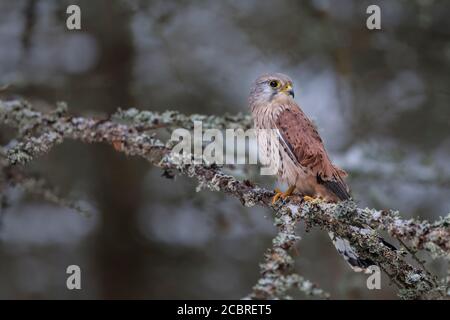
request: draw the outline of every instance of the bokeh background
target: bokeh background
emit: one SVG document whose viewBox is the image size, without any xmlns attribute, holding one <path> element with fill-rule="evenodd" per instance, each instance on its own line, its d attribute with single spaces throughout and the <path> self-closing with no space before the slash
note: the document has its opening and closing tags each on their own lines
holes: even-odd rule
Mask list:
<svg viewBox="0 0 450 320">
<path fill-rule="evenodd" d="M 72 114 L 106 117 L 120 107 L 156 110 L 175 109 L 185 113 L 215 114 L 248 112 L 246 98 L 252 81 L 263 72 L 282 71 L 294 78 L 297 101 L 317 125 L 333 160 L 348 171 L 354 195 L 361 206 L 399 209 L 404 217 L 435 219 L 450 212 L 450 2 L 442 0 L 390 1 L 327 0 L 239 1 L 106 1 L 0 0 L 0 86 L 9 85 L 0 95 L 1 99 L 24 97 L 39 107 L 65 100 Z M 0 245 L 0 299 L 57 298 L 71 299 L 92 298 L 240 298 L 246 295 L 258 278 L 258 265 L 276 232 L 270 211 L 262 208 L 243 208 L 236 199 L 208 191 L 195 192 L 195 182 L 184 177 L 168 180 L 144 161 L 115 152 L 110 146 L 66 142 L 32 163 L 26 170 L 39 173 L 69 197 L 82 201 L 95 212 L 90 218 L 27 195 L 19 188 L 2 188 L 10 201 L 1 214 Z M 302 240 L 297 247 L 296 270 L 331 293 L 334 298 L 349 299 L 395 298 L 395 291 L 385 278 L 379 291 L 366 290 L 366 276 L 353 273 L 334 249 L 326 233 L 316 229 L 306 233 L 301 229 Z M 68 31 L 65 26 L 66 9 L 69 4 L 80 4 L 82 13 L 82 31 Z M 66 266 L 76 264 L 82 268 L 82 291 L 66 290 Z M 370 3 L 381 6 L 382 31 L 369 31 L 366 27 L 366 8 Z M 437 260 L 428 265 L 439 274 L 444 274 L 446 266 Z M 275 186 L 274 179 L 265 179 L 262 183 L 267 189 Z M 7 143 L 6 134 L 1 133 L 2 144 Z"/>
</svg>

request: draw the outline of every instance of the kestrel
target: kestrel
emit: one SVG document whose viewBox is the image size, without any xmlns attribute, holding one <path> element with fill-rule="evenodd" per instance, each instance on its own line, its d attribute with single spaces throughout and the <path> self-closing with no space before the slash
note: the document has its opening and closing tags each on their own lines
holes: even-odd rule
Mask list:
<svg viewBox="0 0 450 320">
<path fill-rule="evenodd" d="M 290 196 L 294 192 L 298 192 L 308 201 L 319 199 L 330 202 L 335 202 L 351 199 L 349 188 L 344 179 L 347 175 L 345 171 L 333 165 L 325 149 L 321 138 L 316 128 L 294 100 L 293 82 L 288 76 L 278 73 L 261 75 L 254 83 L 249 98 L 249 103 L 253 118 L 255 128 L 264 130 L 257 130 L 257 138 L 259 150 L 264 162 L 275 164 L 278 169 L 277 175 L 281 182 L 287 183 L 288 187 L 286 192 L 276 191 L 273 201 Z M 374 263 L 368 259 L 363 259 L 358 256 L 356 251 L 347 240 L 336 237 L 330 233 L 330 237 L 337 249 L 355 271 L 362 271 Z M 275 135 L 266 134 L 268 128 Z M 384 244 L 395 249 L 392 245 Z"/>
</svg>

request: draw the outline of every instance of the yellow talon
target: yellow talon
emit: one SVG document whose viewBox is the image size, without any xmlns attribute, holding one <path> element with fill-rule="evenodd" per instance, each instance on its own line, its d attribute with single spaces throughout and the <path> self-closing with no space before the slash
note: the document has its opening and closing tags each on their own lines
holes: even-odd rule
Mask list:
<svg viewBox="0 0 450 320">
<path fill-rule="evenodd" d="M 276 194 L 274 196 L 272 200 L 272 204 L 274 204 L 279 200 L 277 199 L 282 198 L 283 200 L 287 198 L 292 194 L 295 189 L 295 186 L 290 186 L 286 192 L 282 192 L 281 190 L 277 188 L 274 190 Z"/>
<path fill-rule="evenodd" d="M 322 201 L 320 198 L 315 198 L 308 196 L 304 196 L 303 199 L 304 201 L 312 203 L 318 203 Z"/>
<path fill-rule="evenodd" d="M 272 200 L 272 204 L 275 204 L 280 197 L 281 197 L 283 193 L 277 188 L 273 191 L 275 191 L 275 195 L 274 195 Z"/>
</svg>

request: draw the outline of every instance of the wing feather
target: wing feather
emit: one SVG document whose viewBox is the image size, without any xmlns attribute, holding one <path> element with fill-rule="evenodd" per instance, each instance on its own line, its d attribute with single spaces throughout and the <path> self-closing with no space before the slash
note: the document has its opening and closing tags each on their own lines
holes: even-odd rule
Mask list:
<svg viewBox="0 0 450 320">
<path fill-rule="evenodd" d="M 288 155 L 295 158 L 295 163 L 310 170 L 316 175 L 318 183 L 324 186 L 341 200 L 345 200 L 351 198 L 348 187 L 343 179 L 346 175 L 345 171 L 334 166 L 331 162 L 326 152 L 322 141 L 317 130 L 314 125 L 301 110 L 297 105 L 287 105 L 279 114 L 275 123 L 280 135 L 280 142 L 287 151 L 288 149 Z"/>
</svg>

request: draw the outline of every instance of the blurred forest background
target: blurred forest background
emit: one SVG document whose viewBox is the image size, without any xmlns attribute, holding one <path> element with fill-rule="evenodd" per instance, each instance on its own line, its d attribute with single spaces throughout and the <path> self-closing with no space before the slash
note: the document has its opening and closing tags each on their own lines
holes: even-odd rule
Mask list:
<svg viewBox="0 0 450 320">
<path fill-rule="evenodd" d="M 403 217 L 419 217 L 433 220 L 450 212 L 450 2 L 445 0 L 389 1 L 326 0 L 240 1 L 106 1 L 0 0 L 0 86 L 10 85 L 0 92 L 0 99 L 23 97 L 43 108 L 58 101 L 67 101 L 71 113 L 105 117 L 121 107 L 154 110 L 174 109 L 186 113 L 218 114 L 248 112 L 246 99 L 252 82 L 260 73 L 276 71 L 290 75 L 294 79 L 297 101 L 317 125 L 333 160 L 349 172 L 353 194 L 361 206 L 399 209 Z M 1 214 L 0 241 L 0 298 L 207 298 L 239 298 L 246 295 L 259 277 L 258 265 L 276 232 L 270 211 L 262 208 L 244 208 L 236 199 L 208 191 L 196 193 L 194 182 L 184 177 L 168 180 L 143 160 L 124 156 L 109 146 L 67 142 L 35 161 L 26 169 L 39 173 L 71 198 L 83 200 L 95 213 L 89 218 L 24 194 L 19 188 L 5 188 L 11 202 Z M 385 278 L 381 290 L 366 290 L 366 276 L 352 272 L 334 248 L 325 232 L 300 230 L 302 237 L 296 258 L 296 270 L 331 293 L 333 298 L 352 299 L 396 298 L 395 293 Z M 82 31 L 69 31 L 65 28 L 68 4 L 79 4 L 82 12 Z M 66 290 L 66 266 L 76 264 L 82 268 L 82 291 Z M 370 3 L 381 6 L 382 31 L 369 31 L 366 27 L 366 8 Z M 442 276 L 446 266 L 436 261 L 430 267 Z M 3 144 L 7 143 L 12 131 L 3 128 L 0 137 Z M 261 181 L 266 188 L 275 188 L 274 178 Z"/>
</svg>

